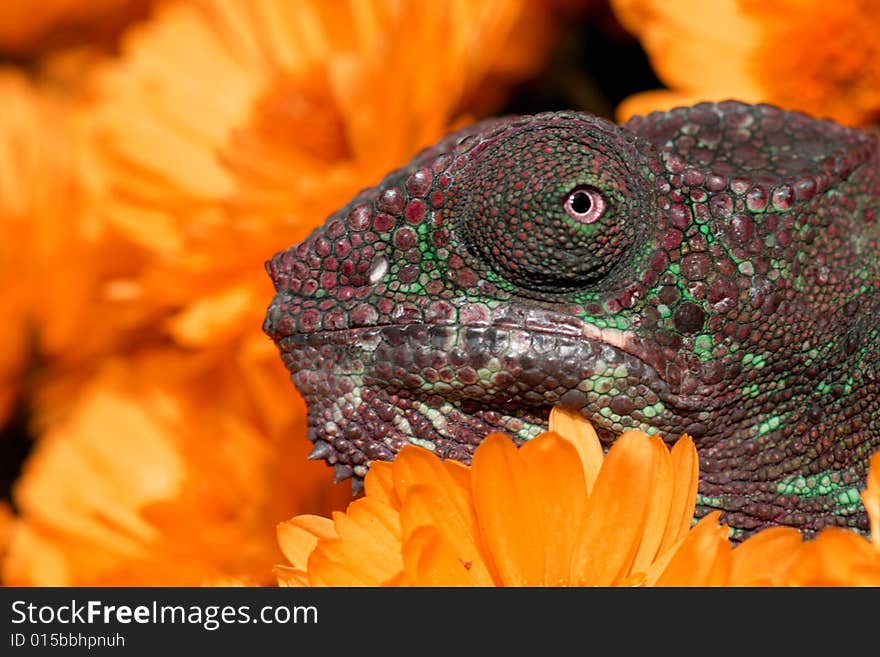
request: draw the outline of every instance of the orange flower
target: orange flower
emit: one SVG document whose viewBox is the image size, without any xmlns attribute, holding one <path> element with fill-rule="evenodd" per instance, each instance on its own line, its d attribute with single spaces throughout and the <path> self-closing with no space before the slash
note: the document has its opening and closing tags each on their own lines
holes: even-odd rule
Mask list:
<svg viewBox="0 0 880 657">
<path fill-rule="evenodd" d="M 28 379 L 39 386 L 60 372 L 71 372 L 68 388 L 75 388 L 88 373 L 82 367 L 98 355 L 135 341 L 132 328 L 156 320 L 156 306 L 140 295 L 138 287 L 130 278 L 141 260 L 142 249 L 121 241 L 117 235 L 94 224 L 83 207 L 79 177 L 78 130 L 72 106 L 35 87 L 25 76 L 12 69 L 0 69 L 0 106 L 4 107 L 0 130 L 0 317 L 0 419 L 2 425 L 12 399 L 33 390 L 23 391 L 24 372 L 32 356 L 42 359 L 41 371 Z"/>
<path fill-rule="evenodd" d="M 880 118 L 880 34 L 874 27 L 880 23 L 880 3 L 869 0 L 841 0 L 831 3 L 820 0 L 701 0 L 693 3 L 680 0 L 613 0 L 613 6 L 623 24 L 640 39 L 657 74 L 670 90 L 643 92 L 625 100 L 618 109 L 619 118 L 706 100 L 738 99 L 749 102 L 765 102 L 854 125 L 863 125 Z"/>
<path fill-rule="evenodd" d="M 759 531 L 734 549 L 729 584 L 733 586 L 786 586 L 789 570 L 803 544 L 802 536 L 798 530 L 790 527 L 771 527 Z"/>
<path fill-rule="evenodd" d="M 263 425 L 276 434 L 296 435 L 304 430 L 288 424 L 292 388 L 275 348 L 260 329 L 272 288 L 262 265 L 271 254 L 299 240 L 345 200 L 463 120 L 470 101 L 534 70 L 546 35 L 546 7 L 526 2 L 459 0 L 449 5 L 397 0 L 368 0 L 356 3 L 273 0 L 200 1 L 164 4 L 153 18 L 129 31 L 120 60 L 108 63 L 75 113 L 78 187 L 82 187 L 82 214 L 68 223 L 89 238 L 81 254 L 57 253 L 49 270 L 72 280 L 70 313 L 44 303 L 47 359 L 51 366 L 37 405 L 38 420 L 44 425 L 63 415 L 82 379 L 106 354 L 125 355 L 170 341 L 188 351 L 211 351 L 219 369 L 235 361 L 266 417 Z"/>
<path fill-rule="evenodd" d="M 28 282 L 23 274 L 30 266 L 27 249 L 22 247 L 28 243 L 31 224 L 42 211 L 49 198 L 50 181 L 54 182 L 57 170 L 53 165 L 52 140 L 43 136 L 54 128 L 52 121 L 47 121 L 48 110 L 32 90 L 24 76 L 10 69 L 1 69 L 0 74 L 0 104 L 3 108 L 3 120 L 0 124 L 0 239 L 0 355 L 0 426 L 5 420 L 11 404 L 19 392 L 20 379 L 28 357 L 30 320 L 27 300 Z"/>
<path fill-rule="evenodd" d="M 12 68 L 0 68 L 0 104 L 3 108 L 3 119 L 0 123 L 0 318 L 0 426 L 5 419 L 11 402 L 19 394 L 23 373 L 35 344 L 37 325 L 44 319 L 54 324 L 64 321 L 67 296 L 56 303 L 47 303 L 47 291 L 57 269 L 52 261 L 52 255 L 75 252 L 76 248 L 63 242 L 73 232 L 66 229 L 74 170 L 69 144 L 69 125 L 64 118 L 64 107 L 38 92 L 24 75 Z M 75 296 L 77 276 L 71 283 L 71 296 Z"/>
<path fill-rule="evenodd" d="M 266 257 L 305 236 L 328 212 L 464 118 L 470 102 L 535 68 L 546 10 L 536 3 L 460 0 L 450 5 L 383 0 L 349 3 L 273 0 L 195 0 L 164 4 L 155 17 L 128 33 L 119 61 L 108 63 L 75 109 L 68 108 L 71 170 L 78 172 L 67 194 L 54 194 L 67 208 L 41 271 L 52 276 L 28 287 L 26 297 L 39 301 L 34 314 L 45 364 L 35 402 L 36 425 L 45 432 L 14 493 L 20 510 L 3 573 L 8 583 L 187 583 L 228 581 L 241 576 L 263 582 L 266 564 L 277 562 L 275 539 L 264 534 L 285 516 L 334 507 L 307 503 L 332 473 L 321 463 L 306 464 L 296 450 L 306 450 L 304 410 L 272 343 L 261 333 L 262 316 L 273 289 L 262 267 Z"/>
<path fill-rule="evenodd" d="M 239 373 L 210 371 L 204 363 L 169 352 L 153 352 L 135 361 L 109 362 L 79 396 L 67 422 L 58 422 L 39 442 L 13 492 L 21 517 L 15 520 L 2 576 L 8 585 L 191 585 L 235 581 L 267 584 L 279 553 L 272 528 L 282 519 L 298 512 L 328 512 L 343 505 L 349 496 L 347 487 L 330 485 L 331 471 L 322 464 L 306 460 L 307 441 L 271 440 L 258 430 L 257 412 L 228 390 L 238 388 Z M 305 406 L 291 397 L 287 402 L 301 424 Z M 227 408 L 210 405 L 212 396 L 224 393 Z"/>
<path fill-rule="evenodd" d="M 821 531 L 814 540 L 806 542 L 789 569 L 787 583 L 798 586 L 880 586 L 880 452 L 874 454 L 871 460 L 866 490 L 862 492 L 862 499 L 870 519 L 871 541 L 854 532 L 837 528 L 828 528 Z"/>
<path fill-rule="evenodd" d="M 567 585 L 716 585 L 728 582 L 732 561 L 726 526 L 719 526 L 715 512 L 690 529 L 695 504 L 698 470 L 696 449 L 686 435 L 670 451 L 658 437 L 631 430 L 620 436 L 603 459 L 602 448 L 591 425 L 579 415 L 554 408 L 550 418 L 550 430 L 517 449 L 510 439 L 500 434 L 489 435 L 476 450 L 472 467 L 439 459 L 423 448 L 406 445 L 392 463 L 374 462 L 365 482 L 366 496 L 329 518 L 302 515 L 278 526 L 279 543 L 291 566 L 278 566 L 279 582 L 284 585 L 548 586 Z"/>
<path fill-rule="evenodd" d="M 482 96 L 493 81 L 516 79 L 533 70 L 541 51 L 536 40 L 544 38 L 545 8 L 528 2 L 458 0 L 453 3 L 369 0 L 355 3 L 273 0 L 232 0 L 228 2 L 206 1 L 166 5 L 151 22 L 133 30 L 125 41 L 122 60 L 99 78 L 96 106 L 85 109 L 93 147 L 88 168 L 92 202 L 106 222 L 155 255 L 138 280 L 149 297 L 162 301 L 173 314 L 164 327 L 177 343 L 187 347 L 217 347 L 225 355 L 230 340 L 265 340 L 259 331 L 271 286 L 262 268 L 267 256 L 298 241 L 361 188 L 372 183 L 461 121 L 470 99 Z"/>
<path fill-rule="evenodd" d="M 4 0 L 0 5 L 0 52 L 14 53 L 19 55 L 32 53 L 39 48 L 51 45 L 65 45 L 74 42 L 103 37 L 111 33 L 127 20 L 142 13 L 151 0 L 42 0 L 35 2 L 24 0 Z"/>
</svg>

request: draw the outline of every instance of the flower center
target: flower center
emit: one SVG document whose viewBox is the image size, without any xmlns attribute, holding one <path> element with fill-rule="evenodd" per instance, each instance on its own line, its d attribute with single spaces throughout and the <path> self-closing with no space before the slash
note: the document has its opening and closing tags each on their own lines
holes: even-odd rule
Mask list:
<svg viewBox="0 0 880 657">
<path fill-rule="evenodd" d="M 327 165 L 351 158 L 351 151 L 346 134 L 344 121 L 334 101 L 333 94 L 325 75 L 316 72 L 303 76 L 281 75 L 253 105 L 253 123 L 263 138 L 275 147 L 301 152 Z"/>
</svg>

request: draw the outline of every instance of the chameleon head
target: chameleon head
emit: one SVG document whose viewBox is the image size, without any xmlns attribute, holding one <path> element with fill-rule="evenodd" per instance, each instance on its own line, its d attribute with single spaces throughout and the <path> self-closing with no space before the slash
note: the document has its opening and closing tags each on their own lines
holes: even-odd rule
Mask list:
<svg viewBox="0 0 880 657">
<path fill-rule="evenodd" d="M 525 441 L 543 430 L 551 405 L 562 404 L 592 414 L 608 438 L 629 426 L 644 426 L 661 411 L 666 385 L 635 350 L 626 348 L 627 334 L 613 317 L 606 322 L 602 295 L 632 283 L 658 212 L 649 157 L 638 149 L 634 138 L 607 121 L 583 114 L 557 113 L 482 123 L 452 135 L 416 156 L 412 162 L 356 197 L 303 242 L 275 256 L 267 265 L 277 291 L 263 326 L 281 349 L 281 354 L 309 408 L 309 438 L 316 444 L 314 454 L 334 464 L 338 478 L 363 477 L 371 460 L 391 458 L 407 441 L 426 446 L 445 457 L 467 461 L 484 435 L 499 430 Z"/>
<path fill-rule="evenodd" d="M 689 432 L 701 450 L 701 509 L 722 508 L 730 525 L 750 529 L 773 521 L 811 528 L 826 523 L 865 525 L 865 514 L 849 504 L 851 488 L 865 475 L 867 448 L 880 442 L 876 429 L 878 353 L 878 234 L 877 140 L 867 134 L 772 107 L 731 102 L 701 105 L 635 118 L 622 127 L 574 111 L 490 120 L 450 135 L 351 200 L 301 243 L 274 256 L 266 266 L 277 288 L 264 324 L 308 404 L 309 435 L 319 456 L 359 484 L 371 461 L 391 458 L 407 441 L 427 447 L 443 457 L 466 461 L 486 434 L 499 430 L 522 442 L 540 433 L 554 404 L 576 409 L 591 419 L 605 441 L 632 427 L 659 433 L 670 442 Z M 820 491 L 797 488 L 811 472 L 834 485 Z M 828 442 L 837 435 L 846 450 Z"/>
</svg>

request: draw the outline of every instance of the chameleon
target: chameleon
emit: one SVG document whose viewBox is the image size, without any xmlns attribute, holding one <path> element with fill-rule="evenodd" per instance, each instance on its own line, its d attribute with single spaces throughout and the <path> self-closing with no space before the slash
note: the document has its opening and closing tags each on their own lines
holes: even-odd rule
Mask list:
<svg viewBox="0 0 880 657">
<path fill-rule="evenodd" d="M 731 100 L 636 116 L 621 125 L 576 110 L 489 119 L 452 133 L 357 195 L 300 243 L 276 254 L 265 265 L 276 289 L 262 327 L 277 345 L 294 384 L 306 401 L 312 456 L 332 464 L 337 482 L 351 477 L 357 490 L 372 461 L 391 459 L 408 442 L 466 464 L 485 435 L 503 431 L 519 444 L 545 431 L 552 406 L 570 408 L 591 419 L 604 446 L 628 428 L 660 435 L 669 445 L 686 432 L 699 448 L 700 478 L 696 516 L 720 509 L 735 541 L 769 525 L 792 526 L 809 535 L 828 525 L 867 531 L 868 520 L 859 498 L 871 453 L 880 449 L 880 155 L 876 135 L 766 104 L 746 104 Z"/>
</svg>

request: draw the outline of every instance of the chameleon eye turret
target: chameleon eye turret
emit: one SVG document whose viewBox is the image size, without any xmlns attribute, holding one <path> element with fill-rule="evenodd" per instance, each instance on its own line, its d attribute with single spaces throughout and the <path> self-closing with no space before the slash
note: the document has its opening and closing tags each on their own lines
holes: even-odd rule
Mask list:
<svg viewBox="0 0 880 657">
<path fill-rule="evenodd" d="M 451 134 L 350 201 L 304 241 L 274 256 L 267 265 L 277 290 L 263 324 L 308 404 L 309 437 L 315 445 L 313 456 L 331 463 L 339 480 L 351 478 L 357 488 L 373 461 L 392 459 L 403 444 L 416 443 L 445 458 L 468 462 L 483 437 L 499 430 L 521 444 L 544 431 L 551 406 L 563 406 L 588 416 L 607 445 L 629 427 L 660 434 L 670 444 L 686 432 L 694 438 L 701 459 L 697 515 L 719 508 L 737 539 L 767 525 L 789 525 L 809 533 L 830 524 L 867 531 L 869 521 L 859 498 L 871 454 L 880 448 L 880 146 L 875 135 L 776 108 L 732 102 L 702 104 L 634 118 L 621 127 L 574 111 L 490 120 Z"/>
<path fill-rule="evenodd" d="M 527 127 L 487 144 L 485 149 L 473 157 L 459 175 L 458 200 L 447 210 L 460 223 L 463 240 L 474 255 L 487 263 L 497 275 L 523 289 L 545 292 L 563 292 L 585 287 L 601 279 L 624 260 L 624 254 L 634 242 L 645 210 L 652 205 L 639 170 L 640 156 L 618 127 L 595 119 L 582 117 L 558 121 L 542 131 Z"/>
</svg>

